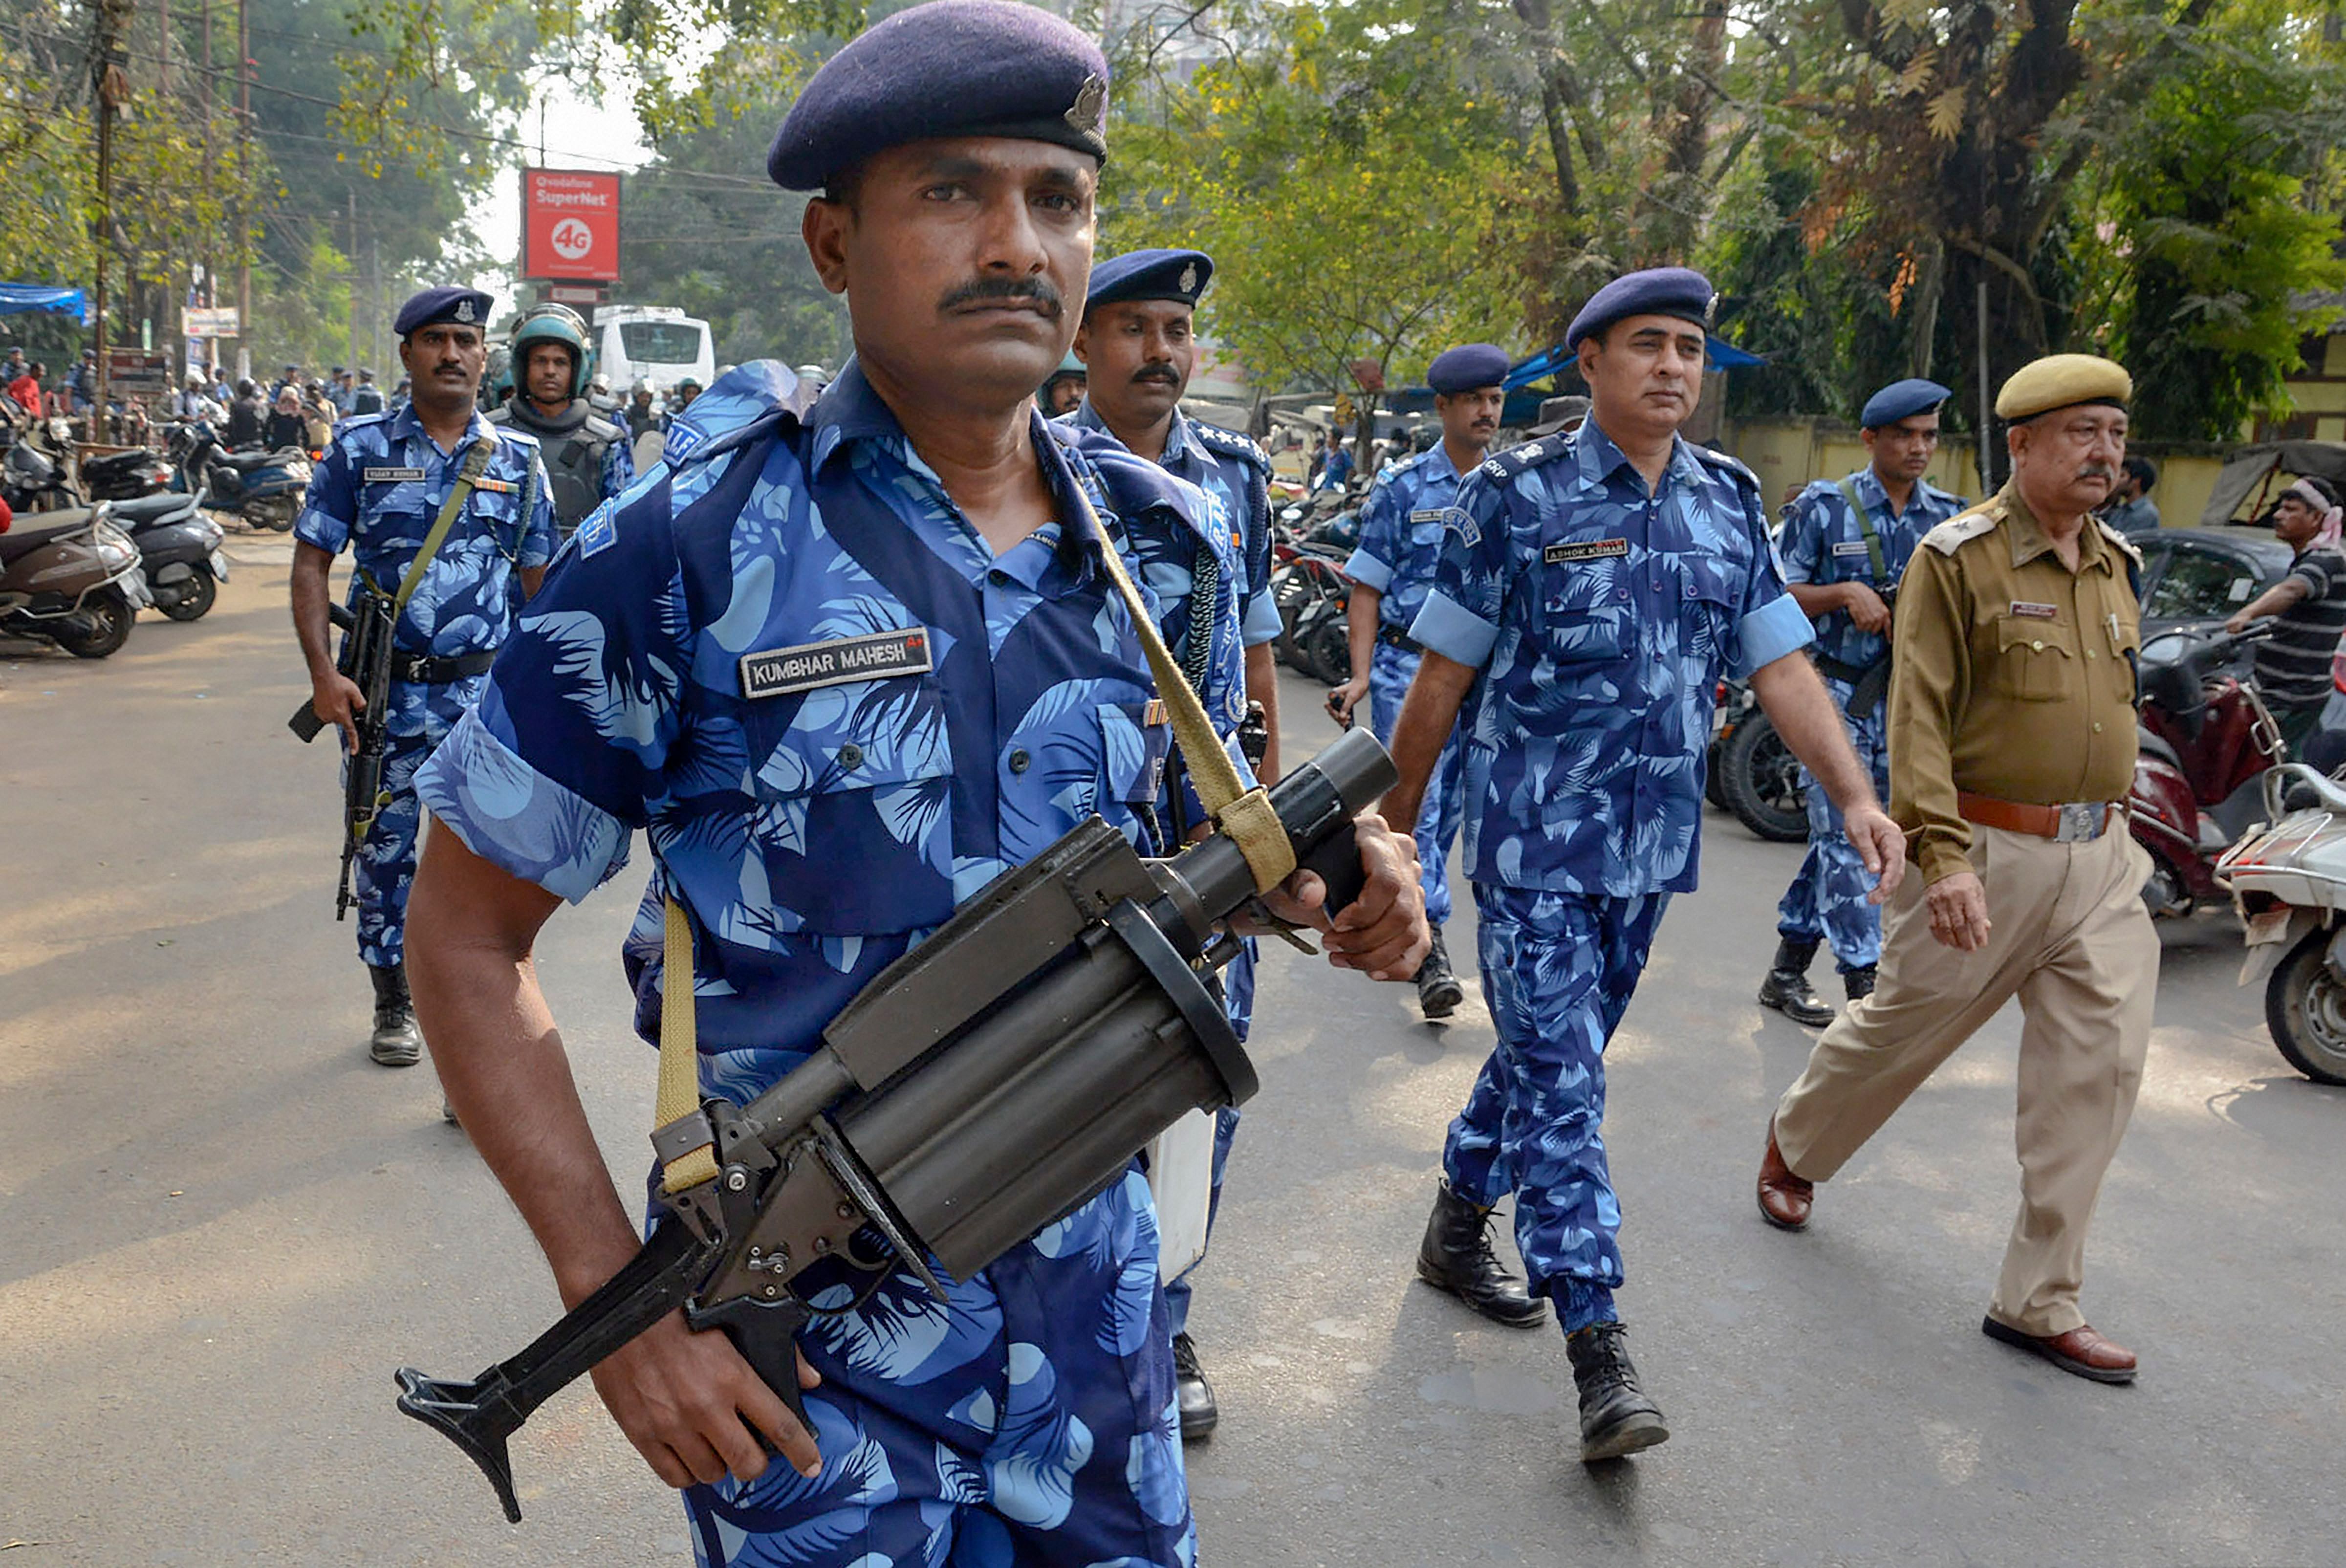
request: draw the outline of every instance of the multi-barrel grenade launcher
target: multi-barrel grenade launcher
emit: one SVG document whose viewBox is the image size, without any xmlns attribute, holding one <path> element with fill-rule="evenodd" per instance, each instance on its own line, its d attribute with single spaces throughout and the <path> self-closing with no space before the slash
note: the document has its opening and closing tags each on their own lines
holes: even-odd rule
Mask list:
<svg viewBox="0 0 2346 1568">
<path fill-rule="evenodd" d="M 791 1285 L 811 1264 L 833 1259 L 876 1277 L 901 1266 L 943 1299 L 932 1264 L 963 1279 L 1117 1180 L 1139 1149 L 1188 1112 L 1244 1102 L 1259 1081 L 1209 980 L 1239 949 L 1223 924 L 1256 894 L 1256 879 L 1234 838 L 1216 831 L 1166 860 L 1144 860 L 1120 834 L 1095 817 L 973 898 L 932 936 L 878 976 L 828 1025 L 819 1049 L 748 1105 L 715 1099 L 653 1135 L 662 1160 L 713 1142 L 716 1176 L 664 1199 L 669 1210 L 635 1258 L 526 1349 L 467 1382 L 439 1380 L 401 1369 L 399 1409 L 448 1435 L 488 1476 L 510 1521 L 520 1520 L 506 1440 L 547 1397 L 680 1306 L 696 1329 L 723 1329 L 801 1419 L 794 1352 L 797 1332 L 816 1315 Z M 1396 780 L 1383 747 L 1362 727 L 1347 733 L 1269 793 L 1299 863 L 1326 881 L 1331 914 L 1357 897 L 1362 879 L 1351 820 Z"/>
</svg>

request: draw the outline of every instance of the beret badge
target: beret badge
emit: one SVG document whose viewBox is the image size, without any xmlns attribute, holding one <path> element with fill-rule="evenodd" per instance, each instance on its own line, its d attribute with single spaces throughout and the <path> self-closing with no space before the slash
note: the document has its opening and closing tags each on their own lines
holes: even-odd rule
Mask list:
<svg viewBox="0 0 2346 1568">
<path fill-rule="evenodd" d="M 1194 261 L 1185 266 L 1179 277 L 1178 286 L 1183 294 L 1192 294 L 1196 291 L 1198 280 L 1198 269 Z"/>
<path fill-rule="evenodd" d="M 467 299 L 459 301 L 453 313 L 454 321 L 462 323 L 471 323 L 475 321 L 476 315 L 472 300 Z"/>
<path fill-rule="evenodd" d="M 1107 92 L 1107 81 L 1096 73 L 1086 76 L 1073 104 L 1065 113 L 1064 117 L 1070 127 L 1078 132 L 1097 132 L 1102 121 Z"/>
</svg>

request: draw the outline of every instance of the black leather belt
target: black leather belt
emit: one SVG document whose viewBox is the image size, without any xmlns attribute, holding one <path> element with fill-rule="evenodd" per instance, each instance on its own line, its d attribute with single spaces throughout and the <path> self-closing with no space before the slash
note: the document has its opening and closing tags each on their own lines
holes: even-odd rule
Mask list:
<svg viewBox="0 0 2346 1568">
<path fill-rule="evenodd" d="M 484 673 L 491 667 L 495 657 L 495 650 L 484 650 L 459 656 L 423 656 L 400 651 L 394 653 L 392 672 L 394 680 L 417 684 L 447 684 Z"/>
<path fill-rule="evenodd" d="M 1423 651 L 1421 644 L 1397 628 L 1389 625 L 1380 624 L 1376 635 L 1377 641 L 1412 654 L 1420 654 Z"/>
</svg>

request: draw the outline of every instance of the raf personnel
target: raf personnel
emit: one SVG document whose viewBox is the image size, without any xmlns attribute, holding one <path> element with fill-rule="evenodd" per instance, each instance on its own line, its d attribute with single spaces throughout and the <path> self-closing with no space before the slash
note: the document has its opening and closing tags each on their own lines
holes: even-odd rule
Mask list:
<svg viewBox="0 0 2346 1568">
<path fill-rule="evenodd" d="M 550 482 L 557 534 L 565 541 L 597 506 L 624 491 L 636 476 L 631 445 L 622 426 L 597 412 L 586 395 L 593 360 L 586 323 L 576 312 L 557 303 L 535 306 L 515 326 L 509 341 L 517 394 L 486 416 L 494 425 L 525 431 L 536 439 Z"/>
<path fill-rule="evenodd" d="M 2119 365 L 2092 356 L 2061 353 L 2025 365 L 1998 392 L 2013 476 L 1993 499 L 1930 531 L 1910 564 L 1896 610 L 1890 712 L 1892 807 L 1917 861 L 1887 915 L 1880 986 L 1829 1026 L 1772 1117 L 1756 1194 L 1764 1218 L 1784 1230 L 1807 1227 L 1816 1183 L 1829 1179 L 1972 1033 L 2016 994 L 2022 1006 L 2016 1136 L 2023 1196 L 1983 1331 L 2084 1379 L 2130 1382 L 2137 1357 L 2088 1327 L 2078 1305 L 2086 1227 L 2137 1097 L 2148 1039 L 2160 947 L 2139 892 L 2151 866 L 2127 831 L 2125 800 L 2137 755 L 2134 663 L 2139 642 L 2135 547 L 2092 514 L 2121 473 L 2131 380 Z"/>
<path fill-rule="evenodd" d="M 441 286 L 413 295 L 394 319 L 402 360 L 416 382 L 413 402 L 396 414 L 357 415 L 343 423 L 318 465 L 299 520 L 291 580 L 291 614 L 319 718 L 339 726 L 351 748 L 365 696 L 336 666 L 329 647 L 329 571 L 343 548 L 353 552 L 352 603 L 365 585 L 399 596 L 383 783 L 391 801 L 376 815 L 357 859 L 358 944 L 373 983 L 375 1003 L 370 1055 L 383 1066 L 414 1065 L 421 1051 L 403 959 L 409 887 L 415 869 L 418 811 L 412 777 L 481 693 L 491 660 L 510 632 L 520 599 L 536 590 L 555 547 L 545 473 L 530 436 L 494 430 L 475 408 L 491 297 L 471 289 Z"/>
<path fill-rule="evenodd" d="M 1054 418 L 1074 412 L 1082 403 L 1087 390 L 1087 372 L 1084 362 L 1072 350 L 1038 390 L 1036 401 L 1046 415 Z"/>
<path fill-rule="evenodd" d="M 1244 647 L 1245 697 L 1261 706 L 1266 746 L 1258 769 L 1265 779 L 1276 779 L 1277 682 L 1271 647 L 1282 626 L 1269 591 L 1269 459 L 1253 442 L 1183 415 L 1178 408 L 1196 361 L 1195 309 L 1214 271 L 1211 259 L 1201 251 L 1153 249 L 1126 253 L 1094 267 L 1073 353 L 1085 372 L 1086 395 L 1067 423 L 1101 435 L 1198 486 L 1211 500 L 1219 528 L 1157 541 L 1135 530 L 1169 647 L 1193 659 L 1192 684 L 1205 687 L 1207 644 L 1190 636 L 1190 618 L 1200 587 L 1211 596 L 1230 575 Z M 1202 1439 L 1218 1424 L 1218 1405 L 1187 1328 L 1194 1266 L 1166 1284 L 1184 1439 Z M 1254 955 L 1250 946 L 1222 972 L 1230 1020 L 1241 1041 L 1249 1034 L 1253 1001 Z M 1236 1106 L 1218 1114 L 1212 1165 L 1214 1210 L 1239 1118 Z M 1182 820 L 1178 791 L 1168 801 L 1177 836 L 1196 824 Z M 1217 720 L 1242 717 L 1226 709 Z"/>
<path fill-rule="evenodd" d="M 1438 445 L 1381 469 L 1362 508 L 1360 542 L 1343 570 L 1353 585 L 1346 605 L 1352 679 L 1330 696 L 1330 711 L 1347 727 L 1362 695 L 1369 696 L 1373 730 L 1389 747 L 1405 695 L 1420 666 L 1421 647 L 1408 633 L 1434 580 L 1447 516 L 1463 476 L 1481 463 L 1496 433 L 1505 398 L 1502 384 L 1511 361 L 1493 344 L 1454 346 L 1434 358 L 1427 372 L 1443 433 Z M 1422 1013 L 1429 1021 L 1447 1018 L 1464 997 L 1442 935 L 1452 909 L 1447 861 L 1464 814 L 1464 741 L 1463 725 L 1454 728 L 1440 752 L 1417 815 L 1415 834 L 1433 947 L 1415 981 Z"/>
<path fill-rule="evenodd" d="M 1882 714 L 1890 671 L 1889 628 L 1896 585 L 1920 537 L 1963 508 L 1963 501 L 1922 478 L 1937 450 L 1940 407 L 1953 393 L 1939 383 L 1916 378 L 1894 382 L 1873 394 L 1861 412 L 1862 438 L 1872 459 L 1866 467 L 1838 481 L 1811 483 L 1792 504 L 1777 539 L 1789 592 L 1816 626 L 1816 661 L 1881 799 L 1889 796 L 1886 735 Z M 1829 942 L 1848 998 L 1853 1001 L 1874 987 L 1881 944 L 1879 907 L 1871 898 L 1872 879 L 1850 846 L 1830 797 L 1811 776 L 1804 776 L 1810 831 L 1808 852 L 1779 905 L 1779 949 L 1759 992 L 1759 1002 L 1811 1027 L 1828 1023 L 1835 1011 L 1814 993 L 1806 973 L 1821 940 Z"/>
<path fill-rule="evenodd" d="M 617 871 L 641 828 L 655 866 L 626 959 L 648 1039 L 668 985 L 695 991 L 703 1090 L 746 1100 L 802 1062 L 837 1011 L 970 897 L 1096 813 L 1156 854 L 1172 847 L 1152 829 L 1165 734 L 1137 630 L 1103 564 L 1131 537 L 1117 520 L 1168 511 L 1194 530 L 1198 492 L 1120 450 L 1089 451 L 1035 411 L 1032 393 L 1070 345 L 1091 262 L 1107 66 L 1096 43 L 1050 13 L 1010 0 L 935 0 L 894 13 L 831 56 L 790 108 L 768 159 L 778 185 L 810 191 L 801 230 L 819 277 L 847 298 L 855 356 L 802 415 L 786 370 L 757 361 L 723 377 L 671 433 L 661 471 L 582 525 L 481 697 L 421 784 L 436 819 L 418 886 L 417 992 L 445 1088 L 575 1303 L 633 1257 L 639 1241 L 586 1120 L 527 955 L 545 920 Z M 791 1366 L 752 1367 L 724 1334 L 693 1334 L 677 1313 L 594 1369 L 604 1404 L 660 1478 L 682 1489 L 701 1563 L 895 1568 L 954 1560 L 1170 1567 L 1195 1560 L 1151 1201 L 1138 1168 L 934 1300 L 897 1274 L 828 1298 Z M 1398 980 L 1425 944 L 1409 844 L 1367 817 L 1361 836 L 1368 889 L 1325 937 L 1336 962 Z M 870 680 L 745 691 L 744 656 L 845 639 L 874 651 Z M 697 976 L 663 973 L 663 909 L 673 898 L 688 930 Z M 1234 612 L 1219 606 L 1218 688 L 1239 683 Z M 1308 876 L 1267 901 L 1300 915 L 1321 898 Z M 769 1383 L 794 1375 L 807 1392 L 803 1428 Z"/>
<path fill-rule="evenodd" d="M 1579 1393 L 1581 1459 L 1614 1459 L 1664 1441 L 1668 1431 L 1627 1352 L 1612 1294 L 1623 1282 L 1618 1210 L 1602 1137 L 1605 1050 L 1628 1003 L 1670 895 L 1694 889 L 1713 691 L 1723 670 L 1744 674 L 1791 748 L 1825 782 L 1865 863 L 1890 890 L 1899 880 L 1903 840 L 1880 805 L 1804 648 L 1814 634 L 1778 574 L 1758 482 L 1739 463 L 1678 439 L 1698 395 L 1713 291 L 1699 273 L 1668 268 L 1628 274 L 1596 292 L 1567 331 L 1593 409 L 1577 431 L 1519 445 L 1476 466 L 1443 519 L 1439 565 L 1409 633 L 1425 650 L 1393 735 L 1401 781 L 1385 804 L 1397 826 L 1421 818 L 1430 780 L 1470 689 L 1480 695 L 1467 742 L 1465 861 L 1476 896 L 1483 986 L 1498 1039 L 1446 1141 L 1443 1178 L 1418 1259 L 1419 1276 L 1500 1323 L 1531 1327 L 1554 1299 Z M 1510 1192 L 1530 1293 L 1496 1261 L 1489 1237 L 1491 1207 Z"/>
<path fill-rule="evenodd" d="M 374 372 L 369 367 L 361 367 L 357 372 L 357 384 L 352 392 L 350 413 L 362 415 L 384 412 L 385 404 L 383 391 L 375 382 Z"/>
</svg>

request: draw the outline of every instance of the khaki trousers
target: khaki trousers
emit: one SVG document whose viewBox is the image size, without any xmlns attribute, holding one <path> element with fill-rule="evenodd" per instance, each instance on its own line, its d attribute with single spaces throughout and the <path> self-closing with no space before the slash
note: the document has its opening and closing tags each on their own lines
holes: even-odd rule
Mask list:
<svg viewBox="0 0 2346 1568">
<path fill-rule="evenodd" d="M 2078 1305 L 2086 1234 L 2106 1171 L 2120 1143 L 2139 1088 L 2152 1016 L 2160 944 L 2138 894 L 2150 863 L 2120 823 L 2095 841 L 2072 845 L 1974 825 L 1971 862 L 1983 881 L 1992 930 L 1985 947 L 1964 954 L 1933 940 L 1923 887 L 1912 866 L 1887 913 L 1878 988 L 1831 1023 L 1774 1114 L 1778 1147 L 1791 1170 L 1812 1182 L 1828 1180 L 1956 1049 L 2016 993 L 2022 1005 L 2015 1135 L 2023 1196 L 1989 1313 L 2029 1335 L 2062 1334 L 2086 1322 Z"/>
</svg>

